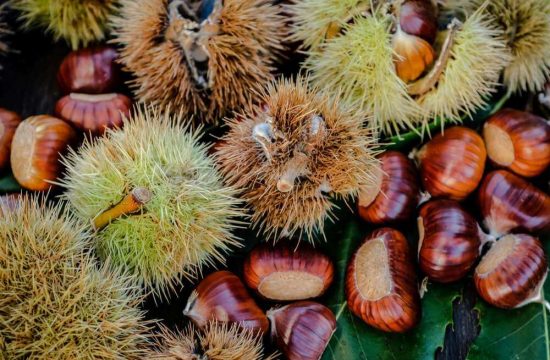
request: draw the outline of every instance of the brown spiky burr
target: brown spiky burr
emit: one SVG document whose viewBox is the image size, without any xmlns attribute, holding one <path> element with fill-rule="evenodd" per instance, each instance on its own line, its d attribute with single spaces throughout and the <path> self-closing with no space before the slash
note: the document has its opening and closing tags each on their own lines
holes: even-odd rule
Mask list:
<svg viewBox="0 0 550 360">
<path fill-rule="evenodd" d="M 373 153 L 373 142 L 370 131 L 362 128 L 360 115 L 340 103 L 336 97 L 332 98 L 308 88 L 303 78 L 295 81 L 285 80 L 270 84 L 261 96 L 261 105 L 249 107 L 242 115 L 229 121 L 229 130 L 218 150 L 216 155 L 228 182 L 243 190 L 242 195 L 252 210 L 253 225 L 271 239 L 294 235 L 298 237 L 311 239 L 322 231 L 325 220 L 331 217 L 334 206 L 333 198 L 348 199 L 357 194 L 360 186 L 368 185 L 374 182 L 372 171 L 377 162 Z"/>
<path fill-rule="evenodd" d="M 266 0 L 230 0 L 220 1 L 146 0 L 138 2 L 131 0 L 122 0 L 120 14 L 112 19 L 116 44 L 121 45 L 120 62 L 136 77 L 131 83 L 138 100 L 163 107 L 168 106 L 196 116 L 197 121 L 216 122 L 231 111 L 251 102 L 255 93 L 272 78 L 272 67 L 282 48 L 281 44 L 285 34 L 282 17 L 279 12 L 279 7 Z"/>
</svg>

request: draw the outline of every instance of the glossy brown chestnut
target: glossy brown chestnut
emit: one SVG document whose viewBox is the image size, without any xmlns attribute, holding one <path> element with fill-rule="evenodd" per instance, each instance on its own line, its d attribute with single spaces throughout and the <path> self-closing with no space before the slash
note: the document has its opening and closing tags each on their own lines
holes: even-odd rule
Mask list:
<svg viewBox="0 0 550 360">
<path fill-rule="evenodd" d="M 348 306 L 352 312 L 368 324 L 378 329 L 388 332 L 404 332 L 411 329 L 419 322 L 421 315 L 420 299 L 417 284 L 416 272 L 406 238 L 399 231 L 389 228 L 380 228 L 369 235 L 355 253 L 348 266 L 346 277 L 346 295 Z"/>
<path fill-rule="evenodd" d="M 483 134 L 489 159 L 498 166 L 504 167 L 524 177 L 532 177 L 540 174 L 550 165 L 550 124 L 544 119 L 531 113 L 510 109 L 505 109 L 498 112 L 488 119 L 484 125 Z"/>
<path fill-rule="evenodd" d="M 376 184 L 372 187 L 360 189 L 358 197 L 358 211 L 360 216 L 364 221 L 375 224 L 393 223 L 408 220 L 412 217 L 419 200 L 419 194 L 418 177 L 416 169 L 412 161 L 403 154 L 396 151 L 386 151 L 378 157 L 381 163 L 380 171 L 378 172 Z"/>
<path fill-rule="evenodd" d="M 183 313 L 193 321 L 197 326 L 202 328 L 207 325 L 208 321 L 213 320 L 224 322 L 237 323 L 244 328 L 251 329 L 263 334 L 268 330 L 269 324 L 267 317 L 249 294 L 244 285 L 238 277 L 229 271 L 218 271 L 209 275 L 202 280 L 189 298 Z"/>
<path fill-rule="evenodd" d="M 400 26 L 406 33 L 420 37 L 430 43 L 434 42 L 437 32 L 437 9 L 432 0 L 408 0 L 403 3 L 400 9 Z"/>
<path fill-rule="evenodd" d="M 418 219 L 419 240 L 418 251 L 419 264 L 421 269 L 431 280 L 443 283 L 453 282 L 465 276 L 475 263 L 479 255 L 479 250 L 482 243 L 482 233 L 475 219 L 469 214 L 456 202 L 452 200 L 441 199 L 428 202 L 421 207 Z"/>
<path fill-rule="evenodd" d="M 28 117 L 17 128 L 12 141 L 11 162 L 12 171 L 15 178 L 21 186 L 29 190 L 44 191 L 52 187 L 51 181 L 55 181 L 64 169 L 59 159 L 77 139 L 77 135 L 74 129 L 64 121 L 57 118 L 45 115 Z"/>
<path fill-rule="evenodd" d="M 417 36 L 411 35 L 399 29 L 394 35 L 392 41 L 393 50 L 395 55 L 394 60 L 397 75 L 405 82 L 410 82 L 418 79 L 433 63 L 435 58 L 435 54 L 431 45 L 425 40 Z"/>
<path fill-rule="evenodd" d="M 520 177 L 505 170 L 496 170 L 486 175 L 479 189 L 478 201 L 484 225 L 492 235 L 497 237 L 511 232 L 524 231 L 532 233 L 550 232 L 550 197 L 540 190 Z"/>
<path fill-rule="evenodd" d="M 270 244 L 261 244 L 251 251 L 244 262 L 244 282 L 252 289 L 266 299 L 283 301 L 302 300 L 318 297 L 324 293 L 333 281 L 334 267 L 329 257 L 305 242 L 298 245 L 285 242 L 280 242 L 274 246 Z"/>
<path fill-rule="evenodd" d="M 85 132 L 89 132 L 94 135 L 101 135 L 109 128 L 121 127 L 123 123 L 123 119 L 129 115 L 132 103 L 130 99 L 125 95 L 113 93 L 109 94 L 92 95 L 76 93 L 72 93 L 58 100 L 55 109 L 56 114 L 61 118 L 69 122 L 77 128 Z"/>
<path fill-rule="evenodd" d="M 0 170 L 5 169 L 9 164 L 10 158 L 10 154 L 12 139 L 17 127 L 21 123 L 21 118 L 14 112 L 1 108 L 0 109 Z"/>
<path fill-rule="evenodd" d="M 334 315 L 330 309 L 323 305 L 312 301 L 300 301 L 279 308 L 275 308 L 268 311 L 267 315 L 271 323 L 271 337 L 279 349 L 288 360 L 316 360 L 320 359 L 336 328 L 336 320 Z"/>
<path fill-rule="evenodd" d="M 79 92 L 83 93 L 94 94 L 107 93 L 115 90 L 119 79 L 119 69 L 116 63 L 117 53 L 114 48 L 106 46 L 99 46 L 73 51 L 66 56 L 60 66 L 57 77 L 61 89 L 63 93 Z"/>
<path fill-rule="evenodd" d="M 482 259 L 475 271 L 474 281 L 478 294 L 489 304 L 505 309 L 514 308 L 533 302 L 541 302 L 540 294 L 548 269 L 547 261 L 540 241 L 533 236 L 522 234 L 511 234 L 505 236 L 496 242 Z"/>
<path fill-rule="evenodd" d="M 483 175 L 486 158 L 486 149 L 482 138 L 474 131 L 464 127 L 457 126 L 445 130 L 444 134 L 439 134 L 421 148 L 417 155 L 420 165 L 420 175 L 425 190 L 433 197 L 443 197 L 461 201 L 476 189 Z"/>
</svg>

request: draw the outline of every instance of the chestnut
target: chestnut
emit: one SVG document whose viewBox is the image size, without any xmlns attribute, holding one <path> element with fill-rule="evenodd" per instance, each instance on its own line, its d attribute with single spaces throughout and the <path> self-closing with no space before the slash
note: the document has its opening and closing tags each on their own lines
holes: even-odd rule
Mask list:
<svg viewBox="0 0 550 360">
<path fill-rule="evenodd" d="M 394 52 L 394 62 L 397 75 L 405 82 L 411 82 L 418 79 L 433 63 L 435 58 L 435 53 L 431 45 L 425 40 L 419 37 L 412 35 L 410 35 L 399 29 L 394 35 L 392 41 L 392 45 Z"/>
<path fill-rule="evenodd" d="M 93 135 L 102 135 L 106 129 L 121 127 L 123 123 L 123 119 L 129 115 L 132 103 L 128 97 L 122 94 L 111 93 L 111 94 L 92 95 L 77 93 L 72 93 L 61 98 L 56 104 L 55 111 L 57 116 L 69 122 L 77 128 L 85 132 L 89 132 Z"/>
<path fill-rule="evenodd" d="M 531 235 L 521 234 L 509 234 L 497 241 L 485 255 L 477 267 L 474 274 L 474 281 L 477 292 L 485 301 L 494 306 L 505 309 L 516 308 L 532 302 L 542 302 L 541 296 L 542 286 L 547 275 L 548 267 L 546 256 L 539 240 Z"/>
<path fill-rule="evenodd" d="M 419 198 L 419 191 L 417 171 L 412 161 L 403 154 L 396 151 L 387 151 L 379 156 L 381 167 L 378 172 L 377 177 L 378 180 L 374 186 L 361 188 L 358 197 L 358 211 L 359 215 L 364 221 L 375 224 L 393 223 L 398 222 L 405 221 L 411 218 L 418 204 Z"/>
<path fill-rule="evenodd" d="M 421 207 L 418 219 L 419 240 L 418 247 L 418 257 L 420 268 L 431 280 L 442 283 L 452 282 L 463 278 L 473 266 L 479 255 L 480 247 L 482 243 L 482 233 L 475 219 L 462 208 L 459 203 L 452 200 L 442 199 L 427 202 Z"/>
<path fill-rule="evenodd" d="M 524 177 L 532 177 L 540 174 L 550 165 L 550 126 L 545 119 L 530 113 L 511 109 L 505 109 L 496 113 L 485 122 L 483 129 L 483 135 L 489 159 L 498 166 L 506 168 Z"/>
<path fill-rule="evenodd" d="M 63 170 L 61 157 L 77 139 L 77 134 L 73 128 L 63 120 L 47 115 L 39 115 L 30 117 L 21 122 L 16 130 L 12 141 L 11 164 L 14 177 L 22 187 L 30 190 L 45 191 L 52 187 L 52 181 L 56 180 Z"/>
<path fill-rule="evenodd" d="M 310 245 L 302 242 L 297 246 L 288 242 L 280 242 L 274 246 L 267 244 L 261 244 L 251 251 L 244 262 L 244 280 L 247 285 L 261 296 L 267 299 L 281 301 L 302 300 L 320 296 L 325 292 L 332 282 L 334 273 L 334 267 L 329 257 Z"/>
<path fill-rule="evenodd" d="M 438 28 L 437 21 L 437 8 L 432 0 L 406 0 L 401 6 L 399 12 L 399 24 L 402 30 L 411 35 L 417 36 L 432 44 L 436 37 Z"/>
<path fill-rule="evenodd" d="M 244 285 L 238 277 L 229 271 L 217 271 L 204 278 L 198 285 L 189 298 L 185 307 L 183 314 L 191 319 L 199 328 L 204 328 L 210 320 L 215 320 L 223 322 L 237 323 L 244 328 L 250 329 L 258 333 L 264 334 L 268 330 L 269 322 L 263 311 L 261 310 L 247 291 Z"/>
<path fill-rule="evenodd" d="M 118 84 L 119 76 L 119 69 L 116 60 L 118 55 L 115 49 L 109 46 L 97 46 L 78 50 L 70 52 L 63 60 L 60 66 L 57 76 L 58 82 L 62 92 L 66 94 L 72 92 L 94 94 L 106 93 L 114 90 Z"/>
<path fill-rule="evenodd" d="M 278 308 L 271 309 L 266 313 L 271 323 L 271 338 L 285 357 L 289 360 L 316 360 L 320 359 L 336 328 L 336 320 L 334 315 L 330 309 L 323 305 L 312 301 L 300 301 Z"/>
<path fill-rule="evenodd" d="M 497 237 L 511 232 L 524 231 L 531 233 L 538 233 L 550 231 L 550 197 L 545 193 L 520 177 L 505 170 L 496 170 L 486 175 L 479 189 L 478 200 L 484 226 L 489 230 L 490 234 Z"/>
<path fill-rule="evenodd" d="M 12 139 L 17 127 L 21 123 L 21 118 L 14 112 L 1 108 L 0 109 L 0 170 L 5 169 L 9 164 L 10 158 L 10 154 Z"/>
<path fill-rule="evenodd" d="M 420 176 L 425 190 L 433 197 L 443 197 L 458 200 L 464 199 L 476 189 L 483 176 L 486 158 L 486 149 L 482 138 L 473 130 L 459 126 L 455 126 L 436 136 L 428 142 L 418 151 L 417 156 L 420 166 Z"/>
<path fill-rule="evenodd" d="M 352 312 L 372 327 L 388 332 L 396 332 L 401 333 L 411 329 L 419 322 L 421 315 L 420 297 L 417 285 L 416 273 L 407 241 L 402 232 L 389 228 L 381 228 L 370 234 L 355 252 L 347 268 L 345 288 L 348 306 Z"/>
</svg>

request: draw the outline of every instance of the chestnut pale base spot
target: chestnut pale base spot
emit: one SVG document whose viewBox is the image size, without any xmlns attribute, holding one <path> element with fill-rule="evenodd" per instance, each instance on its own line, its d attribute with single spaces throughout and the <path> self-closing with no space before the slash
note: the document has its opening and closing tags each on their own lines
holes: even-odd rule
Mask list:
<svg viewBox="0 0 550 360">
<path fill-rule="evenodd" d="M 113 93 L 94 95 L 79 93 L 70 93 L 70 98 L 74 100 L 86 102 L 96 102 L 109 101 L 117 97 L 117 93 Z"/>
<path fill-rule="evenodd" d="M 483 135 L 486 145 L 487 153 L 490 159 L 501 166 L 507 166 L 513 163 L 515 159 L 514 145 L 510 136 L 506 131 L 495 125 L 488 123 L 483 127 Z"/>
<path fill-rule="evenodd" d="M 354 276 L 356 285 L 361 295 L 365 300 L 372 301 L 378 300 L 390 294 L 392 285 L 391 281 L 387 249 L 382 239 L 377 239 L 367 242 L 361 246 L 357 253 L 355 260 L 355 272 Z"/>
<path fill-rule="evenodd" d="M 495 269 L 506 259 L 513 253 L 516 243 L 516 239 L 514 235 L 506 235 L 495 243 L 483 258 L 477 268 L 476 271 L 480 276 L 487 275 Z"/>
<path fill-rule="evenodd" d="M 372 175 L 374 180 L 371 186 L 365 186 L 361 187 L 358 196 L 358 205 L 362 207 L 367 207 L 372 204 L 379 194 L 381 190 L 384 174 L 380 163 L 379 165 L 373 167 Z"/>
<path fill-rule="evenodd" d="M 14 175 L 18 180 L 20 182 L 24 182 L 31 179 L 34 175 L 34 171 L 32 171 L 33 165 L 33 157 L 35 152 L 36 134 L 38 131 L 35 126 L 27 122 L 22 122 L 19 126 L 17 131 L 20 135 L 13 138 L 12 148 L 18 149 L 20 151 L 12 152 L 11 164 L 18 164 L 18 166 L 12 166 Z"/>
<path fill-rule="evenodd" d="M 286 271 L 282 272 L 276 272 L 265 277 L 258 287 L 258 292 L 265 297 L 272 300 L 289 301 L 311 298 L 319 296 L 323 291 L 323 280 L 317 276 L 303 271 Z"/>
</svg>

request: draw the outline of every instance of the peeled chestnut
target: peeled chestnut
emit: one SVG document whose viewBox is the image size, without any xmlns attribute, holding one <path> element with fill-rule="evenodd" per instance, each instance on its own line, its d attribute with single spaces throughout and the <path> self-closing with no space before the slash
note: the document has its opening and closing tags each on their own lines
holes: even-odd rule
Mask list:
<svg viewBox="0 0 550 360">
<path fill-rule="evenodd" d="M 360 189 L 358 197 L 358 211 L 361 218 L 367 222 L 375 224 L 393 223 L 407 220 L 411 218 L 418 204 L 419 196 L 418 178 L 415 166 L 404 154 L 396 151 L 387 151 L 379 156 L 381 166 L 377 174 L 377 182 L 371 187 L 364 187 Z"/>
<path fill-rule="evenodd" d="M 237 323 L 244 328 L 250 329 L 263 334 L 268 330 L 269 324 L 267 317 L 254 301 L 247 291 L 244 285 L 238 277 L 229 271 L 217 271 L 204 278 L 190 296 L 183 312 L 185 316 L 189 317 L 198 327 L 204 328 L 210 320 L 215 320 L 223 322 Z"/>
<path fill-rule="evenodd" d="M 522 176 L 531 177 L 541 174 L 550 164 L 550 124 L 544 119 L 531 113 L 510 109 L 505 109 L 498 112 L 487 120 L 483 129 L 483 135 L 489 159 L 498 166 L 504 167 Z"/>
<path fill-rule="evenodd" d="M 419 240 L 418 249 L 418 255 L 420 268 L 431 280 L 443 283 L 453 282 L 464 277 L 476 262 L 482 242 L 482 233 L 475 219 L 469 214 L 456 202 L 452 200 L 441 199 L 428 202 L 421 207 L 418 219 Z"/>
<path fill-rule="evenodd" d="M 409 34 L 417 36 L 425 40 L 430 43 L 433 43 L 437 34 L 437 9 L 432 0 L 406 0 L 401 6 L 399 11 L 400 15 L 399 20 L 399 24 L 402 30 Z"/>
<path fill-rule="evenodd" d="M 51 181 L 56 180 L 61 173 L 63 168 L 60 158 L 78 138 L 74 129 L 64 121 L 54 117 L 45 115 L 39 115 L 27 118 L 17 127 L 12 141 L 11 158 L 11 164 L 14 177 L 22 187 L 30 190 L 45 191 L 52 187 Z"/>
<path fill-rule="evenodd" d="M 475 190 L 482 178 L 486 159 L 486 149 L 482 138 L 474 131 L 465 127 L 455 126 L 436 136 L 422 147 L 418 152 L 417 156 L 420 166 L 420 175 L 425 190 L 433 197 L 443 197 L 455 200 L 462 200 Z"/>
<path fill-rule="evenodd" d="M 245 260 L 244 267 L 244 282 L 252 289 L 266 299 L 284 301 L 309 299 L 322 295 L 330 285 L 333 279 L 334 267 L 329 257 L 306 243 L 300 243 L 298 247 L 287 242 L 280 242 L 274 246 L 264 243 L 253 249 Z"/>
<path fill-rule="evenodd" d="M 369 235 L 355 253 L 348 266 L 346 277 L 346 295 L 348 306 L 352 312 L 368 324 L 378 329 L 388 332 L 404 332 L 411 329 L 419 322 L 421 315 L 420 299 L 417 284 L 416 273 L 407 241 L 403 234 L 396 230 L 389 228 L 380 228 Z"/>
<path fill-rule="evenodd" d="M 524 234 L 511 234 L 503 237 L 494 244 L 484 257 L 476 268 L 474 275 L 474 282 L 478 293 L 488 304 L 507 309 L 520 307 L 528 303 L 537 302 L 542 302 L 541 293 L 548 269 L 547 260 L 540 241 L 532 236 Z"/>
<path fill-rule="evenodd" d="M 274 308 L 268 311 L 267 315 L 271 323 L 271 337 L 279 349 L 288 360 L 316 360 L 320 359 L 336 328 L 336 320 L 334 315 L 330 309 L 323 305 L 312 301 L 300 301 L 278 308 Z"/>
<path fill-rule="evenodd" d="M 101 135 L 109 128 L 122 127 L 123 119 L 129 115 L 131 106 L 131 100 L 125 95 L 113 93 L 109 94 L 92 95 L 77 93 L 72 93 L 58 100 L 55 110 L 56 114 L 63 119 L 69 122 L 82 131 L 89 132 L 94 135 Z"/>
<path fill-rule="evenodd" d="M 0 108 L 0 170 L 4 169 L 9 165 L 11 145 L 12 139 L 17 127 L 21 121 L 21 118 L 14 112 L 6 110 L 7 109 Z"/>
<path fill-rule="evenodd" d="M 523 179 L 505 170 L 496 170 L 486 175 L 479 189 L 478 200 L 484 225 L 493 236 L 500 236 L 511 232 L 522 231 L 533 233 L 538 233 L 550 231 L 550 197 L 545 193 Z"/>
<path fill-rule="evenodd" d="M 60 66 L 57 77 L 61 90 L 65 93 L 70 93 L 72 92 L 94 94 L 107 93 L 115 90 L 119 79 L 119 69 L 116 63 L 117 53 L 114 48 L 106 46 L 99 46 L 73 51 L 66 56 Z"/>
</svg>

